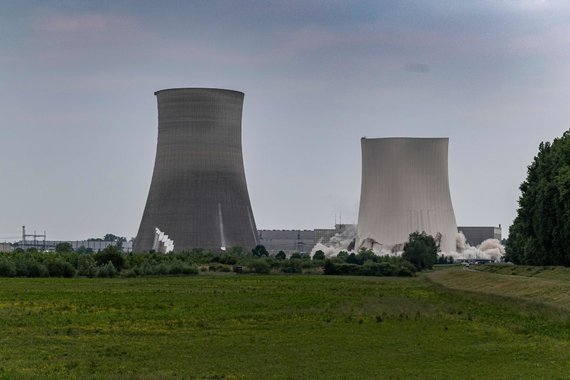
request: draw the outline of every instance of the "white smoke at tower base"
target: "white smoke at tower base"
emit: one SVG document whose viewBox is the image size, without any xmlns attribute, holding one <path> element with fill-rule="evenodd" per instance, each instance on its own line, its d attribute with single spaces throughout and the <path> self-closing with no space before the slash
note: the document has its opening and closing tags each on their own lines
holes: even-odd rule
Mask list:
<svg viewBox="0 0 570 380">
<path fill-rule="evenodd" d="M 481 245 L 473 247 L 466 243 L 465 235 L 460 231 L 456 236 L 456 250 L 449 252 L 438 252 L 438 255 L 451 256 L 456 261 L 465 261 L 488 260 L 496 262 L 501 262 L 505 254 L 505 247 L 496 239 L 488 239 L 483 241 Z M 310 254 L 311 258 L 318 250 L 323 251 L 326 257 L 336 257 L 340 252 L 344 251 L 350 253 L 359 251 L 354 248 L 357 232 L 356 227 L 350 227 L 345 230 L 336 234 L 326 242 L 322 241 L 317 243 L 312 249 Z M 359 249 L 367 249 L 379 256 L 400 256 L 403 252 L 404 242 L 392 245 L 386 245 L 369 238 L 365 238 Z"/>
</svg>

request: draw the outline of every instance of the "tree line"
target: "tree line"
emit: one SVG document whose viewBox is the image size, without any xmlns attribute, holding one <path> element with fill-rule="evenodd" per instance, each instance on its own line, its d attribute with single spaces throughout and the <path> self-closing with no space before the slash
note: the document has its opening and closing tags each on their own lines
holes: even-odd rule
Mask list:
<svg viewBox="0 0 570 380">
<path fill-rule="evenodd" d="M 555 139 L 552 143 L 544 142 L 539 145 L 538 153 L 528 167 L 526 180 L 520 185 L 521 193 L 518 204 L 517 215 L 509 229 L 509 236 L 506 247 L 507 259 L 515 264 L 536 265 L 557 265 L 570 266 L 570 131 L 566 131 L 562 137 Z"/>
<path fill-rule="evenodd" d="M 13 252 L 0 254 L 0 277 L 113 277 L 117 276 L 130 277 L 156 275 L 193 275 L 203 272 L 229 272 L 267 274 L 272 273 L 383 276 L 413 276 L 417 272 L 429 268 L 443 258 L 438 253 L 439 247 L 435 239 L 425 233 L 412 233 L 402 256 L 379 256 L 368 250 L 362 250 L 356 253 L 343 251 L 335 257 L 327 258 L 323 251 L 317 251 L 312 257 L 308 254 L 294 253 L 288 257 L 283 250 L 271 256 L 264 246 L 259 245 L 250 251 L 235 246 L 224 252 L 215 252 L 198 249 L 187 252 L 165 254 L 157 253 L 123 253 L 118 246 L 111 245 L 96 253 L 85 252 L 81 250 L 74 251 L 69 243 L 60 243 L 54 252 L 40 252 L 34 249 L 27 250 L 17 249 Z"/>
</svg>

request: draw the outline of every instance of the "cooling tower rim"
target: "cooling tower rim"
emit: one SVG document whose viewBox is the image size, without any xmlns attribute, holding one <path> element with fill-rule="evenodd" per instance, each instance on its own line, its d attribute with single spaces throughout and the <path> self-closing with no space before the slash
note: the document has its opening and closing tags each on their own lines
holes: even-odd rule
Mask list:
<svg viewBox="0 0 570 380">
<path fill-rule="evenodd" d="M 449 137 L 386 137 L 374 138 L 370 138 L 363 136 L 365 137 L 361 137 L 361 140 L 373 141 L 392 140 L 412 141 L 415 140 L 449 140 Z"/>
<path fill-rule="evenodd" d="M 235 90 L 219 88 L 196 87 L 183 87 L 181 88 L 170 88 L 158 90 L 154 92 L 154 95 L 158 95 L 160 93 L 165 92 L 169 92 L 188 91 L 199 90 L 203 91 L 203 90 L 215 92 L 230 92 L 245 95 L 244 92 L 239 91 Z"/>
</svg>

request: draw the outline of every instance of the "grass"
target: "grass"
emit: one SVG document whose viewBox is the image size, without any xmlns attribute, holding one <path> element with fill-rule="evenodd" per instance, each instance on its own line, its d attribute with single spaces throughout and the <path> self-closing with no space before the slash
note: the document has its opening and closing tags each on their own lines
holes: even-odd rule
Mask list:
<svg viewBox="0 0 570 380">
<path fill-rule="evenodd" d="M 530 302 L 562 309 L 570 313 L 570 278 L 566 277 L 570 275 L 566 268 L 544 269 L 529 267 L 519 267 L 490 265 L 475 267 L 479 270 L 462 270 L 458 268 L 433 272 L 428 277 L 436 283 L 449 289 L 472 292 Z M 511 275 L 514 273 L 523 275 Z M 532 272 L 526 269 L 531 268 Z"/>
<path fill-rule="evenodd" d="M 543 278 L 551 280 L 559 280 L 570 281 L 570 268 L 559 266 L 535 266 L 513 265 L 495 265 L 491 264 L 489 265 L 485 265 L 473 266 L 472 268 L 480 271 L 499 274 Z"/>
<path fill-rule="evenodd" d="M 201 276 L 192 277 L 166 277 L 119 279 L 0 279 L 0 378 L 193 378 L 202 379 L 289 378 L 293 379 L 402 378 L 567 378 L 570 371 L 570 324 L 568 319 L 549 312 L 539 305 L 529 304 L 522 309 L 517 303 L 461 291 L 450 291 L 429 281 L 425 277 L 399 278 L 312 276 Z"/>
</svg>

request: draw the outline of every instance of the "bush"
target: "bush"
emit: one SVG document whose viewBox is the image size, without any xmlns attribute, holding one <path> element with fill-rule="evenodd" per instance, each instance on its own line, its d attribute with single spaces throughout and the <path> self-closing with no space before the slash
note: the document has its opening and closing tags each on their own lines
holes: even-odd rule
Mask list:
<svg viewBox="0 0 570 380">
<path fill-rule="evenodd" d="M 49 272 L 50 277 L 67 277 L 67 278 L 75 276 L 76 272 L 75 268 L 70 263 L 59 258 L 54 259 L 56 260 L 51 260 L 47 262 L 47 268 Z"/>
<path fill-rule="evenodd" d="M 114 245 L 110 245 L 105 248 L 100 252 L 95 255 L 95 259 L 98 266 L 106 265 L 110 261 L 114 265 L 115 270 L 119 271 L 123 269 L 125 264 L 125 258 L 123 253 Z"/>
<path fill-rule="evenodd" d="M 327 259 L 323 268 L 325 276 L 326 275 L 337 275 L 338 273 L 336 269 L 336 265 L 329 259 Z"/>
<path fill-rule="evenodd" d="M 116 276 L 117 272 L 116 268 L 115 267 L 111 261 L 108 262 L 108 263 L 102 266 L 101 266 L 97 269 L 96 276 L 104 278 L 107 277 L 111 278 Z"/>
<path fill-rule="evenodd" d="M 344 251 L 342 251 L 338 253 L 336 257 L 339 261 L 345 261 L 348 257 L 349 256 L 348 252 Z"/>
<path fill-rule="evenodd" d="M 169 274 L 170 268 L 166 263 L 161 263 L 154 267 L 154 274 L 160 275 L 164 275 Z"/>
<path fill-rule="evenodd" d="M 316 251 L 312 258 L 312 260 L 323 260 L 325 259 L 325 255 L 323 251 L 321 250 L 317 250 L 319 251 Z"/>
<path fill-rule="evenodd" d="M 301 260 L 297 259 L 295 259 L 291 260 L 283 261 L 281 267 L 281 271 L 284 273 L 290 273 L 288 274 L 297 273 L 302 273 L 302 264 Z"/>
<path fill-rule="evenodd" d="M 195 275 L 199 274 L 199 271 L 197 267 L 193 266 L 185 265 L 183 268 L 183 272 L 181 273 L 188 275 Z"/>
<path fill-rule="evenodd" d="M 27 264 L 27 277 L 47 277 L 49 276 L 49 272 L 46 266 L 34 260 L 30 260 Z"/>
<path fill-rule="evenodd" d="M 169 274 L 174 275 L 182 274 L 183 272 L 183 263 L 178 260 L 173 260 L 170 264 Z"/>
<path fill-rule="evenodd" d="M 390 257 L 378 257 L 379 262 L 375 262 L 369 261 L 362 265 L 347 263 L 336 263 L 328 258 L 326 261 L 323 269 L 325 275 L 344 275 L 367 276 L 413 276 L 415 272 L 415 268 L 408 262 L 402 258 Z"/>
<path fill-rule="evenodd" d="M 254 273 L 261 274 L 269 274 L 270 272 L 270 268 L 269 264 L 265 261 L 261 260 L 254 260 L 256 261 L 252 261 L 249 265 L 249 267 Z"/>
<path fill-rule="evenodd" d="M 4 258 L 0 259 L 0 276 L 3 277 L 12 277 L 16 276 L 16 268 L 13 262 L 8 260 Z"/>
<path fill-rule="evenodd" d="M 286 255 L 284 251 L 282 251 L 282 250 L 278 252 L 275 257 L 278 260 L 284 260 L 286 259 Z"/>
<path fill-rule="evenodd" d="M 81 254 L 78 259 L 78 267 L 77 274 L 80 276 L 85 276 L 91 278 L 97 275 L 97 266 L 95 260 L 91 254 Z"/>
</svg>

